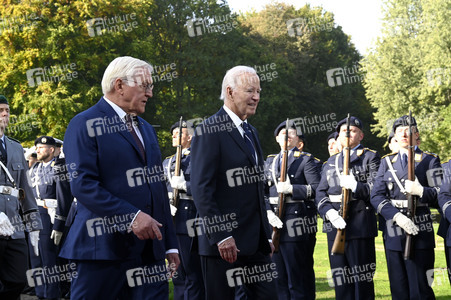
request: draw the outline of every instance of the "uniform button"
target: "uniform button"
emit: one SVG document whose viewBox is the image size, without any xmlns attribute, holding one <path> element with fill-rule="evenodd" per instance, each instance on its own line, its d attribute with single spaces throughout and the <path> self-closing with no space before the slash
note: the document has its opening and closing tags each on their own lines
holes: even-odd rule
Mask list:
<svg viewBox="0 0 451 300">
<path fill-rule="evenodd" d="M 188 208 L 186 205 L 185 207 L 186 211 Z"/>
</svg>

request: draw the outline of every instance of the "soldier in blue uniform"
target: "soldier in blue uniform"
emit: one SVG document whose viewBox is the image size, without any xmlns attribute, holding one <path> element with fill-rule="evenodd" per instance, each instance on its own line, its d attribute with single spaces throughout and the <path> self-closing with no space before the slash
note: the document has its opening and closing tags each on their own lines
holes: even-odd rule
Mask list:
<svg viewBox="0 0 451 300">
<path fill-rule="evenodd" d="M 30 175 L 33 186 L 33 192 L 37 202 L 43 226 L 39 236 L 39 247 L 41 255 L 36 257 L 30 250 L 30 259 L 32 268 L 53 268 L 58 265 L 58 250 L 65 227 L 66 218 L 73 199 L 70 188 L 65 164 L 60 162 L 56 163 L 54 152 L 56 147 L 54 138 L 50 136 L 41 136 L 35 140 L 37 158 L 39 162 L 34 165 L 30 171 Z M 36 295 L 41 298 L 52 299 L 60 298 L 61 294 L 60 287 L 61 282 L 48 282 L 44 281 L 42 285 L 35 285 Z"/>
<path fill-rule="evenodd" d="M 23 149 L 19 142 L 11 138 L 7 137 L 4 133 L 9 121 L 10 112 L 8 102 L 5 96 L 0 95 L 0 208 L 0 299 L 18 299 L 21 292 L 26 285 L 27 280 L 26 276 L 26 272 L 28 268 L 28 254 L 27 243 L 25 237 L 25 231 L 29 232 L 29 236 L 31 245 L 35 254 L 39 255 L 38 243 L 39 235 L 39 231 L 42 227 L 41 220 L 39 216 L 38 209 L 33 197 L 27 174 L 28 166 L 24 156 Z"/>
<path fill-rule="evenodd" d="M 380 158 L 377 152 L 362 146 L 361 141 L 364 137 L 362 121 L 355 117 L 350 117 L 350 140 L 349 145 L 351 150 L 349 163 L 350 175 L 342 175 L 344 155 L 343 151 L 333 155 L 325 163 L 321 177 L 321 181 L 317 189 L 315 200 L 319 214 L 324 220 L 323 232 L 327 232 L 329 258 L 331 268 L 329 276 L 329 285 L 334 286 L 336 299 L 375 299 L 373 278 L 375 270 L 375 239 L 377 232 L 376 214 L 370 203 L 370 193 L 380 162 Z M 346 236 L 344 254 L 331 255 L 332 246 L 337 233 L 337 229 L 345 229 Z M 348 205 L 347 220 L 343 219 L 339 213 L 342 197 L 342 187 L 351 190 L 351 200 Z M 338 134 L 337 140 L 343 148 L 346 144 L 346 118 L 337 123 L 336 129 Z"/>
<path fill-rule="evenodd" d="M 437 234 L 444 238 L 444 245 L 445 255 L 447 266 L 447 272 L 448 278 L 451 285 L 451 166 L 449 161 L 442 164 L 443 172 L 443 179 L 438 197 L 439 210 L 442 216 L 438 230 Z"/>
<path fill-rule="evenodd" d="M 299 151 L 297 147 L 299 139 L 295 124 L 290 124 L 288 132 L 288 141 L 287 180 L 279 183 L 282 153 L 269 155 L 265 163 L 265 172 L 268 180 L 266 197 L 268 219 L 271 225 L 281 229 L 279 251 L 271 257 L 276 264 L 278 274 L 277 281 L 279 299 L 315 299 L 315 275 L 313 267 L 313 254 L 316 241 L 317 223 L 315 206 L 313 201 L 315 190 L 320 180 L 319 169 L 312 155 L 308 153 Z M 286 193 L 285 212 L 283 220 L 279 219 L 275 212 L 278 205 L 278 193 Z M 276 140 L 282 148 L 284 144 L 286 129 L 286 120 L 276 128 L 274 133 Z"/>
<path fill-rule="evenodd" d="M 164 160 L 163 165 L 167 179 L 167 184 L 169 199 L 173 200 L 173 189 L 179 189 L 179 201 L 177 209 L 171 200 L 171 213 L 174 217 L 176 233 L 179 244 L 179 250 L 181 259 L 181 263 L 177 271 L 178 276 L 173 279 L 174 289 L 174 299 L 205 299 L 205 294 L 200 259 L 196 251 L 192 251 L 193 237 L 188 234 L 187 221 L 196 218 L 197 211 L 191 194 L 190 181 L 190 147 L 191 141 L 194 131 L 192 124 L 182 120 L 182 135 L 181 142 L 182 148 L 181 171 L 181 176 L 174 176 L 175 166 L 175 155 L 170 156 Z M 175 148 L 179 141 L 179 121 L 171 126 L 172 144 Z"/>
<path fill-rule="evenodd" d="M 397 153 L 389 154 L 383 157 L 371 195 L 371 202 L 379 215 L 379 227 L 383 234 L 384 244 L 391 291 L 393 299 L 435 299 L 432 288 L 428 285 L 427 271 L 434 269 L 434 250 L 435 244 L 432 218 L 429 206 L 436 205 L 439 181 L 434 179 L 435 174 L 440 174 L 441 169 L 440 160 L 437 155 L 422 151 L 416 145 L 415 150 L 415 181 L 407 180 L 407 149 L 409 145 L 408 139 L 409 117 L 405 115 L 395 121 L 393 125 L 394 138 L 397 142 L 399 149 Z M 419 196 L 419 200 L 416 205 L 416 213 L 413 221 L 406 217 L 407 201 L 406 193 Z M 412 253 L 409 260 L 404 260 L 403 255 L 405 244 L 406 233 L 413 235 Z M 412 124 L 416 140 L 419 141 L 419 133 L 414 118 Z"/>
</svg>

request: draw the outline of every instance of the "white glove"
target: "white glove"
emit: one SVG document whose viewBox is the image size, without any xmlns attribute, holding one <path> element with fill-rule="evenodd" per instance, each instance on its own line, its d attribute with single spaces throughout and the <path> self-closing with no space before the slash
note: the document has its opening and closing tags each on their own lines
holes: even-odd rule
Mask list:
<svg viewBox="0 0 451 300">
<path fill-rule="evenodd" d="M 287 180 L 283 182 L 278 182 L 276 186 L 277 193 L 290 194 L 294 193 L 293 192 L 293 186 L 292 186 L 290 181 L 288 177 Z"/>
<path fill-rule="evenodd" d="M 14 228 L 10 221 L 8 217 L 5 213 L 1 212 L 0 213 L 0 235 L 6 236 L 10 236 L 13 235 L 14 231 Z"/>
<path fill-rule="evenodd" d="M 174 216 L 175 216 L 176 212 L 177 212 L 177 209 L 174 205 L 170 204 L 171 215 Z"/>
<path fill-rule="evenodd" d="M 424 191 L 424 187 L 420 184 L 417 177 L 416 176 L 415 181 L 407 180 L 405 182 L 405 188 L 406 192 L 412 195 L 416 195 L 422 197 Z"/>
<path fill-rule="evenodd" d="M 174 189 L 182 190 L 186 191 L 187 187 L 186 186 L 186 181 L 183 175 L 179 176 L 173 176 L 171 179 L 171 187 Z"/>
<path fill-rule="evenodd" d="M 277 215 L 271 210 L 267 210 L 267 214 L 268 220 L 271 225 L 272 226 L 281 229 L 283 227 L 283 223 Z"/>
<path fill-rule="evenodd" d="M 33 231 L 29 233 L 30 240 L 31 244 L 33 247 L 34 252 L 36 256 L 39 256 L 39 242 L 38 244 L 39 238 L 39 230 L 35 231 Z"/>
<path fill-rule="evenodd" d="M 343 229 L 346 227 L 346 223 L 344 219 L 339 215 L 338 211 L 334 209 L 331 209 L 327 211 L 326 214 L 327 219 L 331 222 L 334 227 L 338 229 Z"/>
<path fill-rule="evenodd" d="M 52 230 L 50 238 L 54 240 L 54 244 L 58 246 L 60 243 L 63 233 L 63 232 L 58 231 L 54 230 Z"/>
<path fill-rule="evenodd" d="M 413 235 L 417 235 L 419 231 L 419 229 L 411 219 L 410 219 L 400 212 L 399 212 L 395 214 L 393 218 L 393 221 L 397 223 L 397 225 L 406 231 L 406 233 Z"/>
<path fill-rule="evenodd" d="M 357 182 L 354 176 L 351 171 L 351 174 L 349 175 L 340 175 L 340 186 L 343 188 L 351 190 L 353 192 L 355 192 L 357 187 Z"/>
<path fill-rule="evenodd" d="M 56 213 L 56 208 L 49 208 L 51 207 L 47 208 L 49 216 L 50 216 L 50 220 L 53 225 L 54 223 L 54 221 Z"/>
</svg>

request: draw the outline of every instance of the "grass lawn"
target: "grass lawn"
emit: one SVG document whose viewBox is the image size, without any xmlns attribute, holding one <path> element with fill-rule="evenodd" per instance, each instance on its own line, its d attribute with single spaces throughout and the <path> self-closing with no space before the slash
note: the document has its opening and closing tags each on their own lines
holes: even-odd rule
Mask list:
<svg viewBox="0 0 451 300">
<path fill-rule="evenodd" d="M 334 288 L 329 286 L 326 273 L 330 268 L 328 255 L 326 234 L 318 231 L 314 257 L 315 262 L 316 284 L 316 299 L 335 299 Z M 440 270 L 436 270 L 433 288 L 435 295 L 438 300 L 447 300 L 451 299 L 451 289 L 450 284 L 445 276 L 446 268 L 446 262 L 444 252 L 444 239 L 436 235 L 435 262 L 435 268 Z M 391 299 L 390 289 L 384 250 L 381 233 L 380 231 L 376 241 L 376 270 L 374 278 L 375 286 L 376 299 Z M 322 228 L 322 219 L 318 217 L 318 228 Z M 170 284 L 170 299 L 172 299 L 172 281 Z M 437 232 L 438 224 L 434 223 L 435 232 Z"/>
</svg>

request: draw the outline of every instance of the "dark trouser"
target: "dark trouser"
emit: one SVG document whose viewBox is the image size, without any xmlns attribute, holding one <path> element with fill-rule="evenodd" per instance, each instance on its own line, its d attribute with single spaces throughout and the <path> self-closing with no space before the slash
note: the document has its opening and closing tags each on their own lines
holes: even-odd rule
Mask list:
<svg viewBox="0 0 451 300">
<path fill-rule="evenodd" d="M 58 248 L 54 243 L 53 239 L 50 238 L 53 226 L 50 220 L 50 218 L 45 208 L 39 207 L 43 228 L 39 233 L 39 256 L 35 255 L 30 241 L 29 244 L 29 251 L 31 266 L 32 269 L 44 268 L 49 269 L 56 269 L 57 264 Z M 35 285 L 36 296 L 40 298 L 52 299 L 61 297 L 60 286 L 61 281 L 51 281 L 53 282 L 44 281 L 39 284 Z"/>
<path fill-rule="evenodd" d="M 297 242 L 281 242 L 279 246 L 279 252 L 274 254 L 272 258 L 277 266 L 278 277 L 277 278 L 277 287 L 280 300 L 309 299 L 315 299 L 315 275 L 313 265 L 313 255 L 311 252 L 311 245 L 312 241 L 308 240 Z"/>
<path fill-rule="evenodd" d="M 374 238 L 366 238 L 364 239 L 356 239 L 346 240 L 345 247 L 345 253 L 342 255 L 330 255 L 333 241 L 328 240 L 328 247 L 330 264 L 331 268 L 330 272 L 329 285 L 334 286 L 335 290 L 336 299 L 359 300 L 375 299 L 374 286 L 373 278 L 376 266 L 375 249 L 375 245 Z"/>
<path fill-rule="evenodd" d="M 238 257 L 236 262 L 231 264 L 219 257 L 205 256 L 201 256 L 201 262 L 203 273 L 207 300 L 231 300 L 235 299 L 235 288 L 242 287 L 246 295 L 247 299 L 272 300 L 278 299 L 275 280 L 277 276 L 276 266 L 271 261 L 269 255 L 265 255 L 258 251 L 255 255 Z"/>
<path fill-rule="evenodd" d="M 448 278 L 451 285 L 451 247 L 447 247 L 446 244 L 446 240 L 445 243 L 445 255 L 447 267 L 447 270 Z"/>
<path fill-rule="evenodd" d="M 183 259 L 180 254 L 180 264 L 178 268 L 177 269 L 177 274 L 172 278 L 173 288 L 173 300 L 185 300 L 185 293 L 186 295 L 185 287 L 186 275 L 185 270 L 183 266 Z"/>
<path fill-rule="evenodd" d="M 435 299 L 434 293 L 428 282 L 427 275 L 428 270 L 432 270 L 433 273 L 435 256 L 434 249 L 415 249 L 411 259 L 405 261 L 403 257 L 403 252 L 399 251 L 385 250 L 390 284 L 390 288 L 393 300 L 397 300 L 408 299 L 412 300 L 416 299 L 421 300 Z"/>
<path fill-rule="evenodd" d="M 0 299 L 5 300 L 15 300 L 19 297 L 27 282 L 26 273 L 28 266 L 28 251 L 25 239 L 6 239 L 0 238 L 0 279 L 1 283 L 0 292 Z"/>
<path fill-rule="evenodd" d="M 138 300 L 147 299 L 167 300 L 169 295 L 165 261 L 163 260 L 151 265 L 145 267 L 141 265 L 141 259 L 136 260 L 116 261 L 98 261 L 83 260 L 71 261 L 77 264 L 76 272 L 78 276 L 73 279 L 71 287 L 71 300 L 76 300 L 81 299 L 85 300 L 110 299 L 122 299 L 127 300 L 134 299 Z"/>
<path fill-rule="evenodd" d="M 200 257 L 197 253 L 191 251 L 191 246 L 193 238 L 187 235 L 177 235 L 180 247 L 180 251 L 181 265 L 183 267 L 185 274 L 185 293 L 188 300 L 201 300 L 205 299 L 205 293 L 202 272 Z"/>
</svg>

